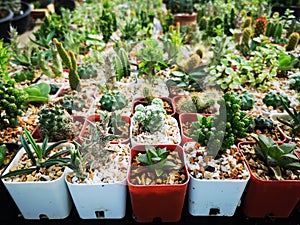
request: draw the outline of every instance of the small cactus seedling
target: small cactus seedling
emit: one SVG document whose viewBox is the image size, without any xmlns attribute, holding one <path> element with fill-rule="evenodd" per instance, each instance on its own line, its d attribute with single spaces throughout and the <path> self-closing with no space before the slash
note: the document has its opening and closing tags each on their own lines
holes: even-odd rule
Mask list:
<svg viewBox="0 0 300 225">
<path fill-rule="evenodd" d="M 294 32 L 289 36 L 288 41 L 285 47 L 286 51 L 291 51 L 295 50 L 298 44 L 299 40 L 299 34 L 298 32 Z"/>
<path fill-rule="evenodd" d="M 190 72 L 198 66 L 199 66 L 200 62 L 201 62 L 201 58 L 200 57 L 198 54 L 193 54 L 186 63 L 185 62 L 184 68 L 186 72 Z"/>
<path fill-rule="evenodd" d="M 110 112 L 124 108 L 127 104 L 128 102 L 125 95 L 122 93 L 118 91 L 107 91 L 101 98 L 99 101 L 99 102 L 101 105 L 101 109 L 106 110 Z"/>
<path fill-rule="evenodd" d="M 264 102 L 267 106 L 271 106 L 275 109 L 279 107 L 282 107 L 281 99 L 288 105 L 290 105 L 290 101 L 287 96 L 282 96 L 278 93 L 270 92 L 269 93 L 265 95 L 263 99 L 263 104 Z"/>
<path fill-rule="evenodd" d="M 49 137 L 49 141 L 70 140 L 72 140 L 75 136 L 75 130 L 76 128 L 71 117 L 66 113 L 65 109 L 61 106 L 56 106 L 52 107 L 48 107 L 42 108 L 38 114 L 39 118 L 39 132 L 42 138 Z"/>
<path fill-rule="evenodd" d="M 255 103 L 255 100 L 254 95 L 251 94 L 247 91 L 243 91 L 238 97 L 240 98 L 242 102 L 241 106 L 241 110 L 248 110 L 252 109 Z"/>
<path fill-rule="evenodd" d="M 135 120 L 143 126 L 145 130 L 151 133 L 153 133 L 156 131 L 160 130 L 163 125 L 166 118 L 166 112 L 163 107 L 163 102 L 162 100 L 158 98 L 154 98 L 151 103 L 151 105 L 144 106 L 140 104 L 135 107 L 135 112 L 133 116 L 134 121 Z"/>
<path fill-rule="evenodd" d="M 252 17 L 251 16 L 247 16 L 242 26 L 243 29 L 248 28 L 250 28 L 252 25 Z"/>
</svg>

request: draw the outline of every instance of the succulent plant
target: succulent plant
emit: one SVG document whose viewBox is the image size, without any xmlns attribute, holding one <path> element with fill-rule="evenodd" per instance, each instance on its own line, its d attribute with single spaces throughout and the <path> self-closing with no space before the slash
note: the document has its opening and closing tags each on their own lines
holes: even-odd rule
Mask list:
<svg viewBox="0 0 300 225">
<path fill-rule="evenodd" d="M 288 41 L 285 47 L 286 52 L 287 51 L 291 51 L 295 50 L 298 44 L 299 40 L 299 34 L 298 32 L 294 32 L 289 36 Z"/>
<path fill-rule="evenodd" d="M 244 49 L 245 48 L 249 50 L 249 46 L 250 42 L 251 34 L 252 31 L 250 27 L 246 27 L 243 31 L 242 36 L 241 47 L 242 45 Z"/>
<path fill-rule="evenodd" d="M 272 92 L 270 92 L 264 96 L 263 101 L 263 103 L 267 105 L 267 106 L 271 106 L 275 109 L 279 107 L 283 107 L 282 106 L 281 98 L 287 105 L 290 105 L 290 101 L 287 96 L 282 96 L 278 93 L 275 93 L 271 91 Z"/>
<path fill-rule="evenodd" d="M 223 95 L 223 99 L 219 100 L 220 109 L 219 113 L 209 117 L 198 115 L 198 121 L 192 123 L 192 126 L 190 132 L 192 138 L 197 142 L 206 147 L 208 154 L 214 158 L 220 153 L 226 150 L 226 149 L 230 149 L 235 142 L 237 138 L 242 138 L 246 137 L 249 131 L 249 127 L 253 124 L 253 117 L 246 117 L 247 112 L 240 111 L 241 107 L 241 101 L 233 92 L 227 92 Z"/>
<path fill-rule="evenodd" d="M 99 101 L 102 110 L 106 110 L 110 112 L 124 108 L 128 103 L 128 102 L 125 95 L 121 92 L 114 90 L 112 91 L 108 91 L 102 95 L 102 96 Z"/>
<path fill-rule="evenodd" d="M 253 130 L 255 130 L 266 131 L 270 133 L 275 127 L 274 123 L 271 120 L 267 119 L 260 115 L 260 116 L 255 117 L 254 121 L 254 125 Z"/>
<path fill-rule="evenodd" d="M 198 23 L 199 29 L 200 30 L 206 30 L 208 22 L 206 17 L 204 16 L 202 17 L 201 17 Z"/>
<path fill-rule="evenodd" d="M 295 75 L 290 76 L 289 83 L 289 87 L 290 89 L 297 90 L 299 93 L 300 91 L 300 74 L 293 74 Z"/>
<path fill-rule="evenodd" d="M 168 10 L 172 10 L 170 11 L 174 14 L 181 13 L 185 13 L 192 14 L 194 11 L 194 3 L 198 1 L 192 0 L 164 0 L 163 2 L 165 3 Z"/>
<path fill-rule="evenodd" d="M 69 140 L 67 139 L 72 140 L 75 136 L 75 130 L 76 128 L 70 115 L 68 115 L 63 107 L 58 105 L 52 106 L 47 106 L 41 109 L 38 114 L 39 118 L 39 132 L 42 138 L 45 138 L 47 135 L 50 141 Z"/>
<path fill-rule="evenodd" d="M 3 42 L 1 40 L 0 43 L 0 99 L 0 130 L 5 129 L 11 127 L 16 127 L 18 124 L 18 118 L 22 113 L 22 109 L 26 102 L 26 97 L 23 89 L 17 88 L 15 84 L 15 80 L 8 75 L 8 67 L 9 59 L 10 55 L 7 49 L 3 46 Z"/>
<path fill-rule="evenodd" d="M 65 65 L 69 70 L 69 83 L 72 90 L 79 90 L 81 89 L 80 82 L 80 78 L 78 74 L 78 70 L 77 65 L 76 58 L 72 50 L 70 50 L 67 52 L 65 48 L 63 46 L 62 42 L 59 42 L 55 37 L 53 40 L 57 48 L 57 50 L 62 60 Z"/>
<path fill-rule="evenodd" d="M 296 170 L 300 170 L 300 164 L 299 160 L 296 155 L 292 153 L 296 146 L 296 144 L 292 143 L 285 143 L 280 145 L 273 140 L 270 136 L 268 137 L 262 134 L 256 135 L 252 135 L 256 141 L 255 152 L 265 163 L 268 167 L 274 174 L 276 178 L 280 180 L 283 179 L 281 171 L 283 169 Z"/>
<path fill-rule="evenodd" d="M 122 48 L 121 48 L 117 50 L 117 55 L 113 57 L 113 60 L 114 68 L 116 72 L 117 76 L 116 75 L 116 80 L 119 81 L 124 77 L 129 77 L 130 75 L 130 64 L 128 56 L 126 51 Z"/>
<path fill-rule="evenodd" d="M 242 26 L 242 29 L 249 28 L 253 27 L 252 26 L 252 17 L 251 16 L 247 16 Z"/>
<path fill-rule="evenodd" d="M 158 98 L 154 98 L 151 103 L 150 105 L 144 106 L 141 104 L 136 105 L 135 108 L 135 112 L 133 116 L 134 121 L 135 120 L 143 126 L 145 130 L 151 133 L 153 133 L 156 131 L 160 130 L 163 125 L 166 118 L 166 112 L 163 107 L 163 102 L 162 100 Z"/>
<path fill-rule="evenodd" d="M 61 144 L 66 142 L 66 140 L 61 140 L 50 145 L 48 145 L 48 139 L 47 135 L 43 140 L 43 143 L 40 145 L 38 145 L 28 130 L 24 130 L 25 137 L 21 134 L 20 139 L 21 143 L 25 150 L 31 162 L 31 167 L 17 170 L 10 171 L 4 175 L 1 175 L 1 179 L 18 175 L 25 174 L 30 174 L 35 171 L 38 173 L 42 169 L 48 168 L 54 165 L 58 164 L 63 165 L 67 165 L 71 159 L 63 156 L 68 155 L 71 149 L 65 149 L 63 148 L 51 156 L 49 156 L 49 153 L 56 148 Z M 24 138 L 26 137 L 28 141 Z"/>
<path fill-rule="evenodd" d="M 2 0 L 0 3 L 0 9 L 5 8 L 10 9 L 14 14 L 15 15 L 19 15 L 21 10 L 21 0 Z"/>
<path fill-rule="evenodd" d="M 252 94 L 247 91 L 244 91 L 239 94 L 238 95 L 238 96 L 241 100 L 242 104 L 241 102 L 241 110 L 248 110 L 252 109 L 255 103 L 255 99 L 253 94 Z"/>
<path fill-rule="evenodd" d="M 7 145 L 3 144 L 1 145 L 0 146 L 0 167 L 3 165 L 6 154 L 6 146 Z"/>
<path fill-rule="evenodd" d="M 94 78 L 98 76 L 98 70 L 96 65 L 94 64 L 89 63 L 85 63 L 79 66 L 78 67 L 78 74 L 80 78 L 81 79 L 85 79 Z"/>
<path fill-rule="evenodd" d="M 255 37 L 259 37 L 261 35 L 265 35 L 267 26 L 267 21 L 265 17 L 260 17 L 256 19 L 254 26 L 254 32 L 253 36 Z"/>
<path fill-rule="evenodd" d="M 154 170 L 157 177 L 160 177 L 164 171 L 169 168 L 178 169 L 178 165 L 173 162 L 168 160 L 168 157 L 170 153 L 165 146 L 165 148 L 155 148 L 154 146 L 146 145 L 145 148 L 146 149 L 146 153 L 139 153 L 135 158 L 135 160 L 143 165 L 147 165 L 151 167 L 148 167 Z"/>
<path fill-rule="evenodd" d="M 197 54 L 194 54 L 190 56 L 190 57 L 183 67 L 184 67 L 184 69 L 187 73 L 191 72 L 191 71 L 199 66 L 201 61 L 201 57 Z"/>
</svg>

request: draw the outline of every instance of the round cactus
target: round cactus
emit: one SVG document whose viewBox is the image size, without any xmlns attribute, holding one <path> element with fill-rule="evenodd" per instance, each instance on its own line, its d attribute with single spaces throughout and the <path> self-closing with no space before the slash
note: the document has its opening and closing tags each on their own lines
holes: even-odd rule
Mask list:
<svg viewBox="0 0 300 225">
<path fill-rule="evenodd" d="M 298 44 L 299 40 L 299 34 L 298 32 L 294 32 L 289 36 L 288 41 L 285 47 L 286 51 L 291 51 L 295 50 Z"/>
</svg>

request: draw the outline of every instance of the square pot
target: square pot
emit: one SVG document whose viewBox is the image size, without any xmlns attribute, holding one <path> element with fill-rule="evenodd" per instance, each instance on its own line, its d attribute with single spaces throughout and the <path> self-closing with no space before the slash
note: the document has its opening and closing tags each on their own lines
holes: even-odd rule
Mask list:
<svg viewBox="0 0 300 225">
<path fill-rule="evenodd" d="M 255 176 L 248 162 L 246 161 L 247 166 L 250 172 L 250 179 L 245 191 L 242 201 L 241 208 L 246 217 L 253 218 L 263 218 L 269 216 L 277 218 L 288 218 L 300 200 L 300 180 L 263 180 Z M 242 145 L 255 145 L 251 142 L 243 142 L 239 144 L 239 148 L 242 148 Z"/>
<path fill-rule="evenodd" d="M 87 184 L 85 183 L 83 184 L 71 183 L 66 180 L 67 185 L 77 211 L 81 219 L 120 219 L 124 217 L 126 212 L 126 202 L 127 192 L 126 179 L 118 183 Z"/>
<path fill-rule="evenodd" d="M 130 182 L 131 170 L 131 164 L 130 166 L 127 178 L 127 180 L 131 201 L 134 218 L 137 222 L 151 222 L 155 219 L 160 218 L 162 222 L 175 222 L 180 220 L 181 216 L 187 188 L 189 180 L 189 177 L 185 166 L 184 165 L 186 180 L 183 184 L 168 184 L 146 185 L 136 185 Z M 184 154 L 181 146 L 177 145 L 160 145 L 155 145 L 155 147 L 166 148 L 172 151 L 178 151 L 181 159 L 184 164 Z M 130 163 L 133 159 L 139 152 L 145 152 L 145 145 L 138 145 L 131 148 Z"/>
<path fill-rule="evenodd" d="M 3 183 L 1 179 L 0 181 L 0 197 L 1 201 L 0 206 L 0 218 L 9 220 L 17 218 L 20 213 L 20 212 L 12 198 Z M 21 145 L 16 143 L 5 143 L 7 150 L 8 148 L 9 153 L 12 158 L 9 160 L 8 164 L 4 163 L 2 166 L 1 171 L 4 171 L 6 166 L 10 163 L 15 156 L 19 149 L 20 149 Z M 4 143 L 0 143 L 1 146 Z"/>
<path fill-rule="evenodd" d="M 62 219 L 67 217 L 70 213 L 72 206 L 72 201 L 70 196 L 68 190 L 67 186 L 64 180 L 66 173 L 65 169 L 63 175 L 57 179 L 52 181 L 28 182 L 17 182 L 5 181 L 5 179 L 1 180 L 11 196 L 25 219 L 39 219 L 45 217 L 52 219 Z M 10 169 L 18 164 L 19 160 L 25 152 L 25 148 L 21 148 L 15 157 L 5 170 L 3 173 L 4 174 L 8 173 Z M 75 146 L 69 143 L 65 143 L 69 145 Z"/>
</svg>

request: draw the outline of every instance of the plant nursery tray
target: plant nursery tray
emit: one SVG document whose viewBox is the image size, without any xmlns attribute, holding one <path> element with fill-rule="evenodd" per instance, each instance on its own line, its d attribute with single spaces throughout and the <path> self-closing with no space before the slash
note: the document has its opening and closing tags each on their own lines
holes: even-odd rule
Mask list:
<svg viewBox="0 0 300 225">
<path fill-rule="evenodd" d="M 300 225 L 300 210 L 295 210 L 289 218 L 274 218 L 270 217 L 262 218 L 246 218 L 243 214 L 238 207 L 235 214 L 231 217 L 211 216 L 193 216 L 188 213 L 187 202 L 185 202 L 184 205 L 181 219 L 177 222 L 169 223 L 164 224 L 185 225 L 240 225 Z M 132 212 L 131 205 L 130 201 L 127 201 L 127 205 L 126 214 L 123 219 L 81 219 L 78 214 L 74 206 L 73 207 L 70 214 L 67 218 L 63 219 L 55 220 L 44 219 L 36 220 L 28 220 L 21 217 L 17 217 L 9 220 L 0 218 L 0 225 L 12 224 L 33 225 L 37 224 L 40 225 L 95 225 L 103 224 L 108 225 L 117 225 L 140 224 L 163 224 L 159 219 L 155 220 L 151 223 L 139 223 L 134 220 L 132 216 Z M 129 192 L 127 199 L 130 199 Z"/>
</svg>

